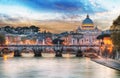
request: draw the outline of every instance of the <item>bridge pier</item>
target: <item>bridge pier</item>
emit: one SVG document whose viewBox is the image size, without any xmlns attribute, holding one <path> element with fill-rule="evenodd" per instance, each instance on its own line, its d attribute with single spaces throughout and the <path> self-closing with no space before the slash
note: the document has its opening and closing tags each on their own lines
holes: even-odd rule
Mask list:
<svg viewBox="0 0 120 78">
<path fill-rule="evenodd" d="M 82 57 L 83 55 L 82 51 L 79 49 L 76 54 L 76 57 Z"/>
<path fill-rule="evenodd" d="M 62 51 L 58 50 L 55 51 L 56 55 L 54 56 L 58 57 L 62 57 Z"/>
<path fill-rule="evenodd" d="M 35 56 L 36 57 L 41 57 L 42 56 L 41 51 L 42 53 L 42 49 L 33 49 Z"/>
<path fill-rule="evenodd" d="M 14 50 L 14 57 L 20 57 L 21 55 L 20 50 Z"/>
</svg>

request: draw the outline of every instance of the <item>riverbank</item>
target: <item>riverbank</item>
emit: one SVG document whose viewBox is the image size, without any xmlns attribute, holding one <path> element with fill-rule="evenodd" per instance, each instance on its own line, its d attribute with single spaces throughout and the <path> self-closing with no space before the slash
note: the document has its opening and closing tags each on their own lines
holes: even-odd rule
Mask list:
<svg viewBox="0 0 120 78">
<path fill-rule="evenodd" d="M 97 57 L 99 58 L 92 58 L 91 60 L 102 65 L 115 69 L 120 71 L 120 62 L 109 58 Z"/>
</svg>

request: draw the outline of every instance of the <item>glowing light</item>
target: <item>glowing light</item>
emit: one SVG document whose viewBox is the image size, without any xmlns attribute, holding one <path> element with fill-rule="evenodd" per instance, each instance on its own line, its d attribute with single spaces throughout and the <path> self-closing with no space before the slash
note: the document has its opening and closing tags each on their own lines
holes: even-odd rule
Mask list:
<svg viewBox="0 0 120 78">
<path fill-rule="evenodd" d="M 9 40 L 6 40 L 5 43 L 7 46 L 9 44 Z"/>
<path fill-rule="evenodd" d="M 112 41 L 110 37 L 106 37 L 103 39 L 105 46 L 106 44 L 107 48 L 109 51 L 111 53 L 113 49 L 113 45 Z"/>
<path fill-rule="evenodd" d="M 66 58 L 69 58 L 70 56 L 70 54 L 66 54 Z"/>
<path fill-rule="evenodd" d="M 7 55 L 3 55 L 3 60 L 7 61 L 6 60 L 8 59 Z"/>
<path fill-rule="evenodd" d="M 45 41 L 46 45 L 53 45 L 52 40 L 52 39 L 48 37 L 48 39 L 47 37 Z"/>
</svg>

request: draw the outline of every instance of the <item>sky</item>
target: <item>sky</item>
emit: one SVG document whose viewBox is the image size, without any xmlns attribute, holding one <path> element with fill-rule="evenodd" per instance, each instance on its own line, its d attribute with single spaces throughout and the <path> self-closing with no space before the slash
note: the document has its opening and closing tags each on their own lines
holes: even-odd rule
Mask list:
<svg viewBox="0 0 120 78">
<path fill-rule="evenodd" d="M 120 0 L 0 0 L 0 26 L 10 25 L 13 26 L 25 26 L 36 25 L 40 27 L 45 30 L 45 29 L 55 33 L 59 32 L 63 32 L 63 28 L 65 28 L 64 31 L 68 31 L 73 30 L 77 27 L 81 25 L 81 22 L 85 19 L 87 14 L 89 14 L 91 19 L 93 20 L 96 26 L 101 29 L 108 29 L 112 24 L 113 20 L 115 20 L 120 14 L 120 10 L 119 6 L 120 4 Z M 77 25 L 75 24 L 75 26 L 74 23 L 78 23 Z M 72 22 L 72 24 L 70 23 Z"/>
</svg>

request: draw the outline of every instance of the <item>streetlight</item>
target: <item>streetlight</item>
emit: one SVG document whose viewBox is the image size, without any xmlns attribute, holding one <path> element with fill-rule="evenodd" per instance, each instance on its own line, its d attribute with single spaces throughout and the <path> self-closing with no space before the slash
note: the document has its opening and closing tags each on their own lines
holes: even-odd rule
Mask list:
<svg viewBox="0 0 120 78">
<path fill-rule="evenodd" d="M 102 50 L 104 43 L 102 39 L 100 42 L 100 51 L 99 55 L 102 56 Z"/>
</svg>

